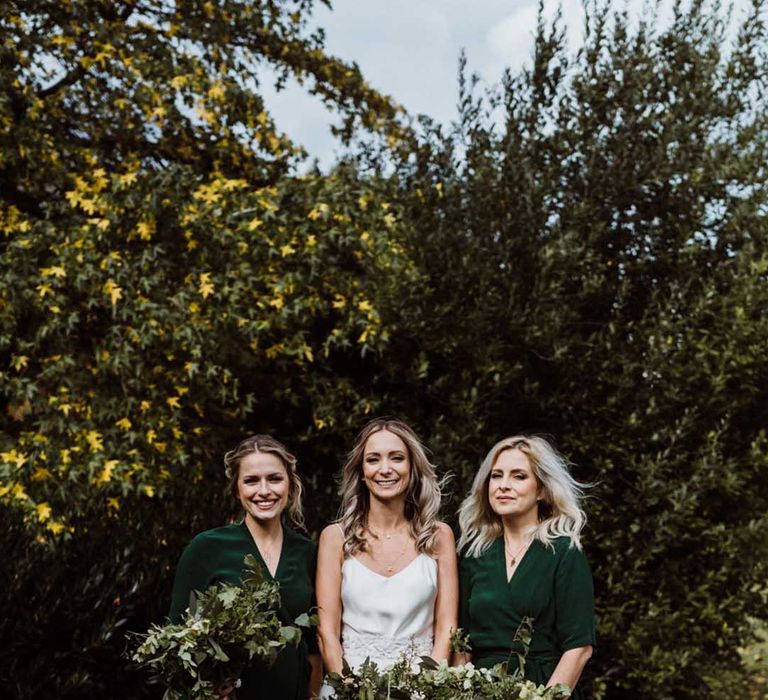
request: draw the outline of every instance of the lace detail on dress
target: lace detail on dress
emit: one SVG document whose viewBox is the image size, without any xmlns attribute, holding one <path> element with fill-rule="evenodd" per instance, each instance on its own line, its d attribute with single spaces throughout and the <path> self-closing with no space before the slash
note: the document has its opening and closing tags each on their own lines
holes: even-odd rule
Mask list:
<svg viewBox="0 0 768 700">
<path fill-rule="evenodd" d="M 368 657 L 382 669 L 393 665 L 405 657 L 414 666 L 418 664 L 421 656 L 428 656 L 432 653 L 433 640 L 426 636 L 386 637 L 379 634 L 360 632 L 348 628 L 344 632 L 343 645 L 344 655 L 348 663 L 353 667 L 359 667 Z"/>
</svg>

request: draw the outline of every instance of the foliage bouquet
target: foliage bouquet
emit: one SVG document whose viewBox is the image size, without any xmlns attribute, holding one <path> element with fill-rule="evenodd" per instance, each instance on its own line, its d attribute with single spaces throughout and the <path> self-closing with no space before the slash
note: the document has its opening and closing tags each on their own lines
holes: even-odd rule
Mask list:
<svg viewBox="0 0 768 700">
<path fill-rule="evenodd" d="M 134 635 L 141 641 L 130 654 L 131 660 L 152 671 L 154 681 L 162 684 L 166 689 L 163 700 L 217 700 L 222 687 L 233 685 L 247 666 L 255 660 L 272 663 L 280 651 L 289 644 L 298 644 L 302 634 L 298 627 L 285 625 L 277 618 L 280 605 L 279 584 L 265 579 L 253 555 L 247 555 L 244 560 L 249 573 L 241 586 L 225 585 L 214 586 L 195 596 L 184 619 L 180 624 L 152 625 L 147 634 Z M 309 625 L 309 618 L 304 615 L 296 620 L 297 625 Z"/>
<path fill-rule="evenodd" d="M 509 673 L 503 663 L 491 669 L 477 668 L 470 663 L 452 667 L 444 660 L 439 663 L 424 656 L 418 668 L 414 671 L 406 659 L 385 671 L 380 671 L 373 662 L 367 659 L 355 673 L 346 664 L 342 674 L 329 674 L 328 682 L 334 690 L 336 700 L 559 700 L 570 696 L 570 690 L 564 684 L 548 688 L 523 679 L 519 672 Z"/>
<path fill-rule="evenodd" d="M 525 617 L 514 639 L 522 645 L 523 653 L 511 652 L 510 657 L 517 656 L 518 666 L 513 673 L 508 672 L 507 664 L 498 664 L 491 669 L 477 668 L 471 663 L 451 667 L 445 659 L 439 662 L 423 655 L 417 668 L 407 656 L 386 671 L 379 671 L 376 664 L 367 659 L 355 673 L 345 661 L 342 674 L 329 674 L 327 681 L 334 690 L 336 700 L 559 700 L 570 696 L 570 688 L 561 684 L 548 688 L 523 678 L 524 666 L 532 635 L 532 620 Z M 451 646 L 454 652 L 469 651 L 467 638 L 459 630 L 454 633 Z"/>
</svg>

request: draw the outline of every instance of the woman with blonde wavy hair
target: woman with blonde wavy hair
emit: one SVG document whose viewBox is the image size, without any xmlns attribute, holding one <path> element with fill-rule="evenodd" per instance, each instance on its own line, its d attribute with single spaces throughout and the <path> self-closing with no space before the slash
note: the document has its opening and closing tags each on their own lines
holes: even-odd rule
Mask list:
<svg viewBox="0 0 768 700">
<path fill-rule="evenodd" d="M 300 614 L 309 612 L 314 604 L 314 581 L 316 562 L 316 548 L 309 538 L 297 531 L 304 528 L 301 498 L 302 486 L 296 467 L 296 459 L 281 442 L 268 435 L 254 435 L 243 440 L 223 457 L 229 494 L 242 506 L 242 521 L 199 533 L 185 549 L 177 567 L 173 589 L 170 617 L 173 622 L 179 622 L 186 613 L 191 594 L 222 582 L 239 585 L 247 572 L 243 559 L 249 554 L 255 557 L 266 577 L 280 583 L 281 605 L 279 616 L 288 625 Z M 306 700 L 318 691 L 322 676 L 321 663 L 314 634 L 307 634 L 297 646 L 290 645 L 281 652 L 271 667 L 264 663 L 253 663 L 244 671 L 237 697 L 243 700 Z M 228 696 L 233 690 L 221 688 L 220 697 Z"/>
<path fill-rule="evenodd" d="M 368 422 L 359 435 L 343 468 L 341 492 L 342 502 L 339 521 L 325 528 L 320 537 L 316 588 L 319 613 L 318 640 L 327 672 L 341 672 L 343 658 L 355 669 L 368 657 L 381 668 L 389 667 L 405 655 L 413 659 L 425 654 L 437 659 L 448 658 L 451 632 L 456 626 L 458 583 L 454 537 L 449 527 L 437 520 L 441 496 L 440 484 L 423 447 L 413 430 L 399 419 L 381 418 Z"/>
<path fill-rule="evenodd" d="M 593 585 L 589 566 L 581 548 L 581 532 L 586 518 L 580 506 L 581 486 L 569 473 L 567 461 L 542 437 L 518 435 L 496 443 L 485 458 L 459 511 L 460 528 L 459 551 L 462 555 L 460 566 L 460 625 L 469 636 L 472 652 L 466 656 L 478 667 L 489 667 L 508 661 L 523 649 L 516 636 L 524 618 L 532 618 L 533 634 L 525 665 L 525 678 L 550 686 L 563 682 L 573 689 L 572 699 L 584 697 L 576 684 L 595 644 Z"/>
</svg>

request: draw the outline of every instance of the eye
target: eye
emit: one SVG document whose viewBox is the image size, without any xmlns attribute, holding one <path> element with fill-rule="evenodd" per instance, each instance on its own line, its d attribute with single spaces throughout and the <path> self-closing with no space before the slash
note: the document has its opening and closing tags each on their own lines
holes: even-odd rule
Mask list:
<svg viewBox="0 0 768 700">
<path fill-rule="evenodd" d="M 515 476 L 515 479 L 520 480 L 525 480 L 529 477 L 525 474 L 521 473 L 517 473 Z"/>
<path fill-rule="evenodd" d="M 278 483 L 283 481 L 284 479 L 283 475 L 277 474 L 269 476 L 269 481 L 273 483 Z"/>
<path fill-rule="evenodd" d="M 502 473 L 497 471 L 495 471 L 491 473 L 490 478 L 493 479 L 498 479 L 502 477 Z"/>
</svg>

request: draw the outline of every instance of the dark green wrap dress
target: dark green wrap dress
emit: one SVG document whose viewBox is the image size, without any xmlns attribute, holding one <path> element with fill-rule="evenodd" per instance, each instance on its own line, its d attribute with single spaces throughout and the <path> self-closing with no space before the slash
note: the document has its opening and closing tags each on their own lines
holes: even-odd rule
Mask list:
<svg viewBox="0 0 768 700">
<path fill-rule="evenodd" d="M 245 570 L 244 557 L 251 553 L 262 566 L 266 576 L 272 578 L 245 523 L 241 522 L 207 531 L 196 536 L 183 552 L 176 571 L 169 617 L 174 622 L 178 622 L 187 608 L 191 590 L 202 591 L 217 583 L 240 584 Z M 307 699 L 310 670 L 307 654 L 318 653 L 315 630 L 308 630 L 298 647 L 290 646 L 282 651 L 273 666 L 269 667 L 259 661 L 242 676 L 243 685 L 236 695 L 243 700 L 303 700 Z M 280 557 L 274 578 L 279 583 L 282 606 L 280 616 L 284 623 L 290 623 L 302 613 L 309 612 L 315 604 L 314 585 L 317 555 L 316 545 L 306 537 L 284 526 L 284 538 Z"/>
<path fill-rule="evenodd" d="M 524 616 L 533 618 L 533 634 L 525 666 L 525 677 L 539 684 L 546 684 L 554 671 L 562 654 L 569 649 L 595 644 L 594 594 L 590 569 L 582 550 L 570 546 L 570 539 L 565 537 L 556 538 L 551 549 L 537 540 L 533 541 L 508 582 L 503 537 L 499 537 L 479 558 L 464 556 L 460 562 L 460 625 L 470 638 L 473 664 L 487 669 L 501 662 L 509 662 L 510 672 L 517 667 L 517 657 L 509 654 L 524 651 L 521 643 L 513 641 Z M 584 697 L 577 686 L 571 697 L 577 699 Z"/>
</svg>

